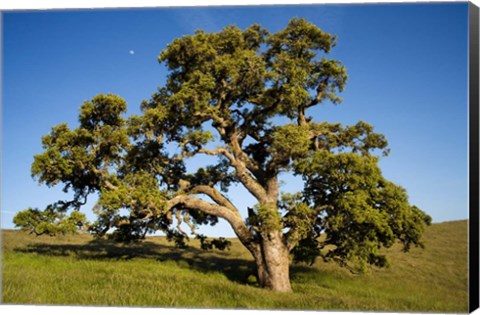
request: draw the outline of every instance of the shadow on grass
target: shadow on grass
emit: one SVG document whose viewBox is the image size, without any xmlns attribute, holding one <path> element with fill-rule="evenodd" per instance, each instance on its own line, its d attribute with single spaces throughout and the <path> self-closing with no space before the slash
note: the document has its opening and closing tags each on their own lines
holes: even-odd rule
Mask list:
<svg viewBox="0 0 480 315">
<path fill-rule="evenodd" d="M 125 245 L 106 240 L 93 240 L 84 244 L 48 244 L 40 243 L 30 244 L 23 248 L 19 248 L 13 249 L 17 252 L 28 253 L 33 253 L 50 256 L 68 256 L 80 259 L 103 260 L 129 260 L 135 258 L 143 258 L 154 259 L 160 262 L 172 262 L 181 268 L 187 268 L 206 273 L 220 272 L 225 274 L 228 279 L 237 283 L 246 284 L 249 275 L 255 274 L 255 267 L 254 262 L 246 259 L 229 258 L 227 253 L 215 251 L 215 253 L 191 247 L 184 249 L 177 248 L 172 246 L 146 241 L 139 243 Z"/>
<path fill-rule="evenodd" d="M 160 262 L 172 262 L 181 268 L 187 268 L 206 273 L 221 272 L 230 280 L 241 284 L 245 284 L 249 283 L 248 279 L 250 275 L 256 275 L 256 266 L 252 260 L 229 257 L 228 251 L 207 251 L 192 247 L 181 249 L 171 245 L 160 244 L 149 241 L 144 241 L 139 243 L 125 244 L 116 243 L 109 240 L 99 239 L 95 239 L 87 243 L 81 244 L 58 244 L 36 243 L 27 245 L 26 247 L 13 249 L 17 252 L 30 253 L 34 253 L 42 255 L 53 256 L 73 257 L 78 259 L 97 260 L 129 260 L 135 258 L 139 258 L 154 259 Z M 295 279 L 297 275 L 303 275 L 318 272 L 316 268 L 301 264 L 290 266 L 291 279 Z"/>
</svg>

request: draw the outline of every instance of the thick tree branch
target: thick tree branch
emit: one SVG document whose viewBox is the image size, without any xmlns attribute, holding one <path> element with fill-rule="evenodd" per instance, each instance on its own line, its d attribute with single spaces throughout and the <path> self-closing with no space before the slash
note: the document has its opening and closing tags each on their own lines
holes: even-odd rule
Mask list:
<svg viewBox="0 0 480 315">
<path fill-rule="evenodd" d="M 268 195 L 266 191 L 250 173 L 245 165 L 242 161 L 238 161 L 231 165 L 235 168 L 238 179 L 253 196 L 257 198 L 260 202 L 265 203 L 269 202 Z"/>
<path fill-rule="evenodd" d="M 224 111 L 227 118 L 223 117 L 216 112 L 212 112 L 211 115 L 213 121 L 212 125 L 218 132 L 223 141 L 226 143 L 233 153 L 234 154 L 227 157 L 233 165 L 233 160 L 242 160 L 248 169 L 252 172 L 258 171 L 258 166 L 242 151 L 242 143 L 245 136 L 240 134 L 246 129 L 244 124 L 239 128 L 233 120 L 232 122 L 232 113 L 239 110 L 229 110 L 230 103 L 227 107 L 227 102 L 222 102 L 219 108 Z M 225 151 L 221 154 L 225 155 L 226 149 L 222 149 Z M 207 155 L 209 150 L 205 150 Z M 246 118 L 242 116 L 245 121 Z"/>
<path fill-rule="evenodd" d="M 238 213 L 239 213 L 238 209 L 231 203 L 229 199 L 222 194 L 216 189 L 212 187 L 205 185 L 194 186 L 188 193 L 195 194 L 204 194 L 208 196 L 214 201 L 218 204 L 229 209 Z"/>
<path fill-rule="evenodd" d="M 270 202 L 274 203 L 278 200 L 279 194 L 278 176 L 276 175 L 277 173 L 275 172 L 275 175 L 269 177 L 266 181 L 266 187 L 267 193 L 270 199 Z"/>
<path fill-rule="evenodd" d="M 221 147 L 214 149 L 200 149 L 194 152 L 197 153 L 201 153 L 209 155 L 223 155 L 230 161 L 230 165 L 235 168 L 238 178 L 252 194 L 258 199 L 265 202 L 268 198 L 266 191 L 251 174 L 250 172 L 258 171 L 258 167 L 255 166 L 251 160 L 242 150 L 235 133 L 229 137 L 228 144 L 233 154 L 225 147 Z M 181 160 L 187 155 L 183 152 L 180 156 L 176 157 L 177 160 Z M 246 165 L 250 165 L 250 168 Z"/>
<path fill-rule="evenodd" d="M 209 155 L 223 155 L 228 159 L 229 159 L 232 164 L 235 160 L 235 157 L 225 148 L 223 147 L 221 147 L 213 150 L 205 149 L 201 149 L 196 152 L 205 154 Z"/>
<path fill-rule="evenodd" d="M 242 149 L 240 144 L 235 133 L 233 133 L 229 138 L 227 142 L 233 153 L 236 159 L 231 165 L 235 168 L 239 181 L 244 185 L 247 190 L 261 202 L 268 202 L 268 195 L 265 189 L 259 184 L 258 180 L 254 178 L 251 174 L 259 171 L 258 167 L 255 165 Z"/>
<path fill-rule="evenodd" d="M 303 126 L 307 125 L 307 120 L 305 116 L 305 108 L 300 108 L 299 111 L 298 115 L 297 122 L 299 126 Z"/>
<path fill-rule="evenodd" d="M 225 219 L 229 223 L 240 240 L 249 250 L 256 250 L 257 244 L 253 236 L 248 229 L 239 213 L 231 211 L 229 208 L 219 205 L 212 204 L 201 199 L 185 195 L 178 195 L 167 202 L 166 210 L 168 211 L 177 206 L 181 206 L 188 209 L 192 209 L 196 210 Z"/>
<path fill-rule="evenodd" d="M 305 108 L 307 108 L 315 105 L 319 103 L 320 103 L 321 100 L 323 96 L 323 90 L 326 84 L 322 83 L 317 87 L 316 92 L 317 92 L 315 96 L 305 105 Z"/>
<path fill-rule="evenodd" d="M 242 148 L 242 144 L 239 140 L 238 135 L 237 133 L 233 133 L 230 137 L 229 142 L 228 142 L 237 160 L 241 160 L 249 170 L 253 173 L 259 171 L 259 168 L 257 164 L 253 162 L 249 156 L 244 152 Z"/>
<path fill-rule="evenodd" d="M 110 190 L 118 190 L 118 186 L 113 185 L 109 180 L 105 180 L 104 183 L 106 188 Z"/>
<path fill-rule="evenodd" d="M 201 199 L 193 197 L 186 195 L 178 195 L 167 202 L 167 211 L 177 206 L 184 206 L 185 208 L 198 210 L 203 212 L 207 214 L 219 217 L 226 219 L 230 216 L 231 212 L 230 209 L 226 208 L 226 207 L 210 203 Z"/>
</svg>

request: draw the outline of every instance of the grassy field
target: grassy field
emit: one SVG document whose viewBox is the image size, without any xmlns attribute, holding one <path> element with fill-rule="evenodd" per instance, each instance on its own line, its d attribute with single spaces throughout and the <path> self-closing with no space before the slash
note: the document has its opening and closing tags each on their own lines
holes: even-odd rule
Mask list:
<svg viewBox="0 0 480 315">
<path fill-rule="evenodd" d="M 141 244 L 124 246 L 105 241 L 94 241 L 90 235 L 65 236 L 52 238 L 46 236 L 35 237 L 22 232 L 9 230 L 2 231 L 3 244 L 2 271 L 2 304 L 98 305 L 215 308 L 291 309 L 326 310 L 373 310 L 378 311 L 467 312 L 468 295 L 467 258 L 467 221 L 456 221 L 432 225 L 426 230 L 425 237 L 426 250 L 415 248 L 408 254 L 402 253 L 398 245 L 388 250 L 392 265 L 389 269 L 376 269 L 368 274 L 354 275 L 332 263 L 325 263 L 319 259 L 312 267 L 305 265 L 292 265 L 291 270 L 293 293 L 274 293 L 247 283 L 248 274 L 254 274 L 254 266 L 248 252 L 234 239 L 231 250 L 224 252 L 217 251 L 207 252 L 198 249 L 198 244 L 192 241 L 193 248 L 180 250 L 160 237 L 151 237 Z"/>
</svg>

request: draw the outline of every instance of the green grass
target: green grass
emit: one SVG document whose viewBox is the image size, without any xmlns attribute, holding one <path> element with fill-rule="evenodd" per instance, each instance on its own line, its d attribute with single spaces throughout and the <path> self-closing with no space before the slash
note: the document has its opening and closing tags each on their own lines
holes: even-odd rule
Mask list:
<svg viewBox="0 0 480 315">
<path fill-rule="evenodd" d="M 216 251 L 206 252 L 199 249 L 196 242 L 192 241 L 192 248 L 184 250 L 177 249 L 161 237 L 151 237 L 141 244 L 124 246 L 107 241 L 94 241 L 90 235 L 80 235 L 56 237 L 35 237 L 19 231 L 5 230 L 2 234 L 3 240 L 2 303 L 12 304 L 99 305 L 217 308 L 286 309 L 399 311 L 436 312 L 467 312 L 468 295 L 467 260 L 467 221 L 457 221 L 431 225 L 424 235 L 426 250 L 415 248 L 405 255 L 399 245 L 387 250 L 392 264 L 389 269 L 375 269 L 369 274 L 354 275 L 332 263 L 328 263 L 318 260 L 312 267 L 304 265 L 292 265 L 291 276 L 294 293 L 275 293 L 247 284 L 248 275 L 254 273 L 254 265 L 247 251 L 234 239 L 231 250 L 224 252 Z"/>
</svg>

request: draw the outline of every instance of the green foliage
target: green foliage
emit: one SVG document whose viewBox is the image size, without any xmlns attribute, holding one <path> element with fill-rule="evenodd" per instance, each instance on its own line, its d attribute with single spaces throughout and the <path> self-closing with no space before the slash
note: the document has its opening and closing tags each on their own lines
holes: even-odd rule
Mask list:
<svg viewBox="0 0 480 315">
<path fill-rule="evenodd" d="M 78 211 L 74 211 L 68 216 L 55 210 L 52 208 L 48 208 L 43 211 L 36 209 L 29 208 L 29 209 L 24 210 L 17 213 L 13 221 L 16 227 L 20 227 L 22 230 L 26 230 L 37 235 L 45 234 L 50 235 L 74 233 L 80 228 L 82 228 L 88 225 L 85 215 Z"/>
<path fill-rule="evenodd" d="M 282 155 L 290 159 L 295 159 L 303 157 L 307 154 L 311 144 L 311 138 L 308 126 L 300 126 L 292 124 L 289 124 L 276 128 L 272 136 L 272 141 L 271 145 L 270 150 L 274 151 L 276 155 Z"/>
<path fill-rule="evenodd" d="M 368 155 L 364 156 L 353 153 L 333 153 L 326 150 L 317 152 L 307 159 L 296 161 L 295 165 L 296 171 L 305 177 L 305 196 L 314 209 L 322 209 L 319 214 L 321 218 L 320 228 L 327 236 L 320 248 L 333 243 L 334 248 L 330 249 L 323 255 L 325 259 L 337 259 L 344 265 L 351 262 L 355 268 L 364 271 L 369 263 L 379 266 L 387 266 L 387 261 L 384 256 L 378 254 L 381 247 L 391 247 L 396 239 L 400 240 L 404 245 L 404 250 L 408 251 L 411 245 L 423 246 L 420 237 L 426 224 L 431 223 L 431 218 L 416 207 L 409 205 L 407 195 L 404 189 L 384 179 L 377 164 L 378 158 Z M 310 237 L 318 237 L 318 233 L 312 233 Z"/>
<path fill-rule="evenodd" d="M 338 123 L 331 124 L 326 122 L 318 123 L 310 123 L 310 128 L 311 132 L 314 136 L 314 145 L 316 149 L 324 149 L 333 152 L 351 152 L 363 155 L 369 155 L 380 150 L 384 156 L 388 155 L 389 151 L 387 147 L 388 143 L 384 135 L 373 132 L 373 126 L 360 120 L 358 123 L 352 126 L 348 126 L 344 127 Z"/>
<path fill-rule="evenodd" d="M 297 245 L 302 240 L 306 239 L 311 232 L 313 226 L 314 226 L 317 219 L 317 213 L 305 203 L 302 200 L 302 193 L 293 194 L 283 193 L 281 199 L 280 208 L 286 212 L 282 219 L 282 223 L 283 227 L 289 229 L 286 235 L 289 243 L 293 245 Z"/>
<path fill-rule="evenodd" d="M 78 207 L 85 203 L 88 195 L 104 186 L 104 177 L 108 175 L 109 168 L 118 163 L 123 152 L 129 145 L 129 140 L 124 125 L 124 121 L 120 116 L 126 109 L 126 103 L 116 95 L 98 95 L 90 101 L 83 104 L 80 111 L 80 127 L 70 130 L 66 124 L 55 126 L 50 133 L 42 138 L 42 142 L 45 152 L 35 155 L 32 167 L 32 176 L 40 182 L 52 186 L 63 183 L 65 192 L 73 189 L 74 193 L 73 205 Z"/>
<path fill-rule="evenodd" d="M 252 210 L 253 210 L 254 215 L 249 216 L 249 220 L 248 222 L 251 228 L 257 233 L 265 234 L 275 231 L 279 231 L 283 228 L 280 215 L 276 208 L 272 205 L 260 204 L 256 204 Z"/>
<path fill-rule="evenodd" d="M 181 142 L 181 146 L 188 152 L 193 151 L 196 149 L 200 149 L 201 148 L 214 139 L 212 133 L 209 131 L 204 131 L 194 130 L 196 131 L 191 131 L 186 134 Z"/>
<path fill-rule="evenodd" d="M 269 90 L 269 94 L 281 99 L 280 112 L 291 118 L 296 118 L 298 113 L 310 102 L 311 98 L 309 90 L 316 90 L 320 92 L 316 103 L 327 99 L 337 104 L 341 99 L 335 95 L 337 91 L 341 92 L 347 79 L 346 70 L 338 60 L 329 60 L 324 57 L 320 60 L 316 58 L 319 52 L 329 53 L 331 49 L 336 43 L 336 38 L 303 19 L 292 19 L 286 28 L 268 38 L 267 43 L 271 46 L 266 52 L 267 62 L 271 72 L 273 87 Z"/>
<path fill-rule="evenodd" d="M 221 250 L 229 249 L 232 244 L 229 240 L 223 237 L 221 237 L 209 240 L 206 236 L 197 233 L 196 237 L 200 242 L 200 247 L 205 250 L 210 250 L 214 248 Z"/>
<path fill-rule="evenodd" d="M 306 263 L 310 265 L 313 265 L 318 257 L 322 255 L 320 242 L 318 241 L 317 234 L 313 234 L 313 236 L 311 231 L 304 238 L 300 239 L 295 247 L 292 252 L 292 258 L 293 262 L 298 263 Z"/>
</svg>

